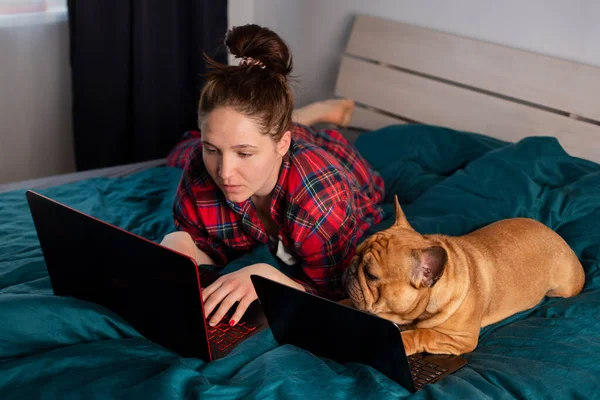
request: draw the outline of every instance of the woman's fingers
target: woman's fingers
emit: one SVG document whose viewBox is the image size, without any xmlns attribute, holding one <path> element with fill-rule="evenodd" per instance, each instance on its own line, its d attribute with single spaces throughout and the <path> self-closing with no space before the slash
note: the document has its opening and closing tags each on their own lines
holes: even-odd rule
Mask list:
<svg viewBox="0 0 600 400">
<path fill-rule="evenodd" d="M 213 326 L 219 323 L 232 306 L 242 297 L 235 292 L 230 292 L 224 300 L 222 300 L 220 306 L 210 320 L 209 325 Z"/>
<path fill-rule="evenodd" d="M 234 314 L 233 315 L 228 323 L 232 326 L 237 324 L 242 318 L 250 304 L 255 300 L 248 294 L 242 298 L 239 303 Z"/>
<path fill-rule="evenodd" d="M 264 271 L 264 265 L 276 271 L 274 268 L 264 264 L 254 264 L 220 278 L 202 291 L 202 297 L 204 305 L 205 316 L 211 316 L 209 323 L 212 326 L 218 324 L 236 302 L 240 302 L 237 307 L 235 312 L 230 321 L 232 325 L 240 321 L 251 302 L 257 299 L 257 296 L 250 279 L 250 273 Z"/>
<path fill-rule="evenodd" d="M 202 299 L 205 304 L 206 302 L 213 292 L 214 293 L 223 283 L 223 277 L 221 277 L 205 288 L 202 289 Z"/>
<path fill-rule="evenodd" d="M 215 289 L 207 295 L 205 295 L 205 291 L 203 289 L 204 312 L 207 317 L 213 312 L 219 303 L 228 295 L 232 292 L 232 288 L 228 285 L 222 284 Z"/>
</svg>

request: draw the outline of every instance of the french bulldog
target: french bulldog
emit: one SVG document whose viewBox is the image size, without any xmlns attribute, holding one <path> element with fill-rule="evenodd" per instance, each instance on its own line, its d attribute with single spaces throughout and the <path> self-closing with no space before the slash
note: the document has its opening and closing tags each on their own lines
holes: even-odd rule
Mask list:
<svg viewBox="0 0 600 400">
<path fill-rule="evenodd" d="M 359 245 L 349 267 L 344 273 L 343 280 L 351 306 L 392 321 L 401 327 L 401 335 L 407 355 L 424 352 L 435 354 L 464 354 L 476 349 L 481 328 L 504 319 L 516 313 L 533 308 L 545 297 L 569 297 L 579 294 L 585 282 L 583 267 L 570 246 L 555 232 L 540 222 L 526 218 L 513 218 L 501 220 L 462 236 L 454 237 L 440 234 L 422 235 L 415 231 L 408 222 L 396 197 L 395 202 L 396 219 L 392 227 L 372 235 Z"/>
</svg>

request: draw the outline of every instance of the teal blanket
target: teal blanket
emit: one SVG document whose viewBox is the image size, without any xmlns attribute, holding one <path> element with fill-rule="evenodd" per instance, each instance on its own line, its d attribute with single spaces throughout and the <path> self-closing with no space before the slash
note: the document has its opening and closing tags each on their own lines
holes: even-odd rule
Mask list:
<svg viewBox="0 0 600 400">
<path fill-rule="evenodd" d="M 568 299 L 545 299 L 535 308 L 483 329 L 478 348 L 466 357 L 470 363 L 465 368 L 412 396 L 416 398 L 526 398 L 535 399 L 600 398 L 600 165 L 568 156 L 554 138 L 538 137 L 509 144 L 480 135 L 427 126 L 393 126 L 361 136 L 355 145 L 386 180 L 386 220 L 371 229 L 375 232 L 392 224 L 392 196 L 397 193 L 412 226 L 422 233 L 463 234 L 500 219 L 519 216 L 537 219 L 558 232 L 577 253 L 586 271 L 586 286 L 579 296 Z M 144 338 L 122 319 L 102 307 L 77 300 L 53 296 L 44 263 L 23 191 L 0 194 L 0 399 L 13 398 L 211 398 L 220 399 L 243 398 L 335 399 L 404 398 L 412 394 L 374 369 L 358 364 L 340 364 L 289 345 L 279 346 L 268 330 L 242 343 L 226 358 L 207 364 L 197 359 L 183 358 Z M 173 229 L 171 204 L 181 171 L 160 166 L 125 178 L 93 179 L 40 191 L 44 194 L 156 242 Z M 259 250 L 247 257 L 270 261 L 272 256 Z M 241 259 L 226 267 L 233 270 L 249 260 Z"/>
</svg>

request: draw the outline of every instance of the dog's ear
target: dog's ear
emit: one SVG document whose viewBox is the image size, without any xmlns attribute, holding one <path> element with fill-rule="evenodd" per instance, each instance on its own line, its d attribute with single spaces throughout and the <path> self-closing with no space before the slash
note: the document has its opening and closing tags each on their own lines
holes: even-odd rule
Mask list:
<svg viewBox="0 0 600 400">
<path fill-rule="evenodd" d="M 395 203 L 395 221 L 392 227 L 395 228 L 407 228 L 412 230 L 412 228 L 407 219 L 399 203 L 397 195 L 394 195 Z"/>
<path fill-rule="evenodd" d="M 442 275 L 447 261 L 447 253 L 445 249 L 441 247 L 436 246 L 425 249 L 413 251 L 414 263 L 412 271 L 411 281 L 416 288 L 426 287 L 429 288 L 433 287 Z"/>
</svg>

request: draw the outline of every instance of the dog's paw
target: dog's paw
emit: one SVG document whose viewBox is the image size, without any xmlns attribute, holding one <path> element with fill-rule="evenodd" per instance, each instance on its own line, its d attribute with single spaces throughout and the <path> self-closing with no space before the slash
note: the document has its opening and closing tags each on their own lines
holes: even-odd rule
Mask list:
<svg viewBox="0 0 600 400">
<path fill-rule="evenodd" d="M 353 305 L 352 300 L 349 298 L 342 300 L 337 303 L 353 308 L 356 308 Z"/>
<path fill-rule="evenodd" d="M 415 346 L 414 335 L 414 331 L 412 330 L 409 330 L 401 332 L 401 336 L 406 355 L 409 356 L 418 352 Z"/>
</svg>

